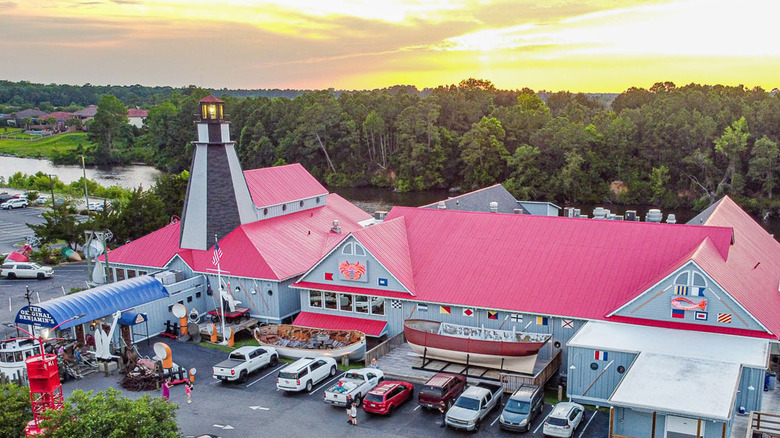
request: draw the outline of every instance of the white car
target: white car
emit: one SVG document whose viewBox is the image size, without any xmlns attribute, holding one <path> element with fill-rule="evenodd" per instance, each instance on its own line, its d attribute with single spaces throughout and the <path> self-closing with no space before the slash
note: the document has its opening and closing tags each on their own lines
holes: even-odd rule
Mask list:
<svg viewBox="0 0 780 438">
<path fill-rule="evenodd" d="M 100 212 L 104 211 L 104 206 L 103 202 L 89 202 L 88 207 L 87 207 L 89 211 L 93 211 Z"/>
<path fill-rule="evenodd" d="M 48 203 L 50 203 L 51 199 L 51 195 L 47 195 L 43 194 L 45 195 L 40 195 L 36 198 L 35 203 L 41 205 Z"/>
<path fill-rule="evenodd" d="M 575 431 L 581 423 L 584 417 L 584 407 L 578 403 L 568 402 L 562 402 L 555 405 L 550 413 L 544 422 L 543 431 L 544 436 L 569 438 L 574 436 Z"/>
<path fill-rule="evenodd" d="M 277 388 L 281 390 L 290 391 L 301 391 L 305 389 L 308 393 L 312 390 L 313 386 L 330 376 L 335 376 L 337 369 L 337 364 L 334 358 L 328 357 L 320 357 L 312 358 L 302 358 L 285 367 L 279 372 L 277 380 Z"/>
<path fill-rule="evenodd" d="M 26 208 L 28 205 L 28 201 L 25 199 L 18 198 L 14 198 L 0 204 L 0 208 L 8 210 L 9 209 L 22 208 Z"/>
<path fill-rule="evenodd" d="M 47 266 L 43 266 L 33 262 L 21 262 L 6 260 L 3 264 L 0 270 L 0 277 L 5 277 L 9 279 L 24 278 L 34 279 L 35 278 L 41 280 L 53 277 L 53 269 Z"/>
</svg>

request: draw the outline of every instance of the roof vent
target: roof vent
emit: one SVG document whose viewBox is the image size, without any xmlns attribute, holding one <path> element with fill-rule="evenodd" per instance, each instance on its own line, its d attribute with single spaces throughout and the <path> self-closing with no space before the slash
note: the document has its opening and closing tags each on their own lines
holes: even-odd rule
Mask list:
<svg viewBox="0 0 780 438">
<path fill-rule="evenodd" d="M 671 224 L 676 224 L 676 215 L 674 214 L 669 214 L 667 217 L 666 223 Z"/>
<path fill-rule="evenodd" d="M 657 209 L 650 209 L 647 214 L 645 218 L 646 223 L 647 222 L 660 223 L 662 220 L 662 214 L 661 210 Z"/>
<path fill-rule="evenodd" d="M 489 208 L 491 213 L 497 213 L 498 211 L 498 202 L 494 201 L 492 201 L 491 203 L 490 201 Z"/>
<path fill-rule="evenodd" d="M 520 208 L 515 208 L 513 211 L 514 214 L 523 214 L 523 210 Z"/>
<path fill-rule="evenodd" d="M 596 219 L 607 219 L 607 218 L 610 213 L 610 211 L 602 207 L 596 207 L 593 211 L 593 218 Z"/>
<path fill-rule="evenodd" d="M 446 209 L 446 205 L 445 201 L 438 201 L 437 206 L 438 209 Z"/>
<path fill-rule="evenodd" d="M 625 220 L 628 221 L 636 221 L 637 219 L 637 214 L 635 210 L 626 210 L 625 215 Z"/>
<path fill-rule="evenodd" d="M 341 230 L 339 220 L 335 219 L 334 221 L 333 219 L 333 226 L 330 230 L 336 233 L 341 233 Z"/>
</svg>

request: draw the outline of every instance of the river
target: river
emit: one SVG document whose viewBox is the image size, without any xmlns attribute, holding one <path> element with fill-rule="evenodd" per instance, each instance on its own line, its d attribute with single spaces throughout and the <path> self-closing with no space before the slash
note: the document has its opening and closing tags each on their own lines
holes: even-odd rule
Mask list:
<svg viewBox="0 0 780 438">
<path fill-rule="evenodd" d="M 370 188 L 337 188 L 328 189 L 354 203 L 364 210 L 371 213 L 377 210 L 389 210 L 394 206 L 419 206 L 434 203 L 453 195 L 446 190 L 436 190 L 420 192 L 398 193 L 390 189 Z M 90 167 L 86 168 L 87 178 L 97 181 L 102 186 L 117 185 L 124 188 L 136 188 L 140 185 L 145 189 L 152 188 L 161 172 L 151 166 L 141 165 L 133 165 L 122 167 L 104 168 Z M 57 176 L 61 181 L 67 184 L 82 178 L 83 172 L 81 166 L 65 165 L 53 165 L 49 160 L 0 156 L 0 176 L 7 180 L 14 173 L 34 174 L 39 171 Z M 613 213 L 621 215 L 627 210 L 635 210 L 642 219 L 652 206 L 640 205 L 612 205 L 606 204 L 592 205 L 582 204 L 572 206 L 581 210 L 581 214 L 592 216 L 594 208 L 598 206 L 609 209 Z M 685 223 L 697 214 L 688 208 L 663 211 L 664 221 L 669 213 L 675 213 L 677 223 Z M 763 227 L 776 236 L 780 236 L 780 219 L 773 218 L 765 221 L 760 218 L 755 218 Z"/>
<path fill-rule="evenodd" d="M 101 168 L 90 166 L 86 167 L 86 175 L 88 179 L 94 180 L 102 186 L 108 187 L 116 185 L 128 189 L 134 189 L 141 185 L 144 189 L 148 189 L 154 185 L 161 172 L 153 167 L 144 165 L 132 165 L 123 167 Z M 69 184 L 80 179 L 84 173 L 81 166 L 73 165 L 55 165 L 46 159 L 23 158 L 4 156 L 0 156 L 0 176 L 6 181 L 16 172 L 30 175 L 41 172 L 55 176 L 63 183 Z"/>
</svg>

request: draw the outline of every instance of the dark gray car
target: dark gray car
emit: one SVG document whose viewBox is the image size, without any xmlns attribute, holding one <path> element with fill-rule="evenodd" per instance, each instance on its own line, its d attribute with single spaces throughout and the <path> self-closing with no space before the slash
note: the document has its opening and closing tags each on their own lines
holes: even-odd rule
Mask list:
<svg viewBox="0 0 780 438">
<path fill-rule="evenodd" d="M 544 393 L 540 387 L 533 385 L 524 384 L 517 389 L 507 401 L 503 411 L 499 418 L 499 425 L 502 430 L 521 432 L 528 431 L 535 418 L 543 411 L 543 405 Z"/>
</svg>

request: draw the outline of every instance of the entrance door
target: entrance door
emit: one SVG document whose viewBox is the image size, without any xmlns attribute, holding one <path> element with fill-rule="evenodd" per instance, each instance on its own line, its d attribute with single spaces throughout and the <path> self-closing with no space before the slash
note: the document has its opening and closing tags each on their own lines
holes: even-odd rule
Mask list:
<svg viewBox="0 0 780 438">
<path fill-rule="evenodd" d="M 668 415 L 666 417 L 666 431 L 665 438 L 697 438 L 704 436 L 705 427 L 705 423 L 703 420 L 701 423 L 700 433 L 697 437 L 697 429 L 699 426 L 699 420 L 690 418 L 672 416 Z"/>
</svg>

